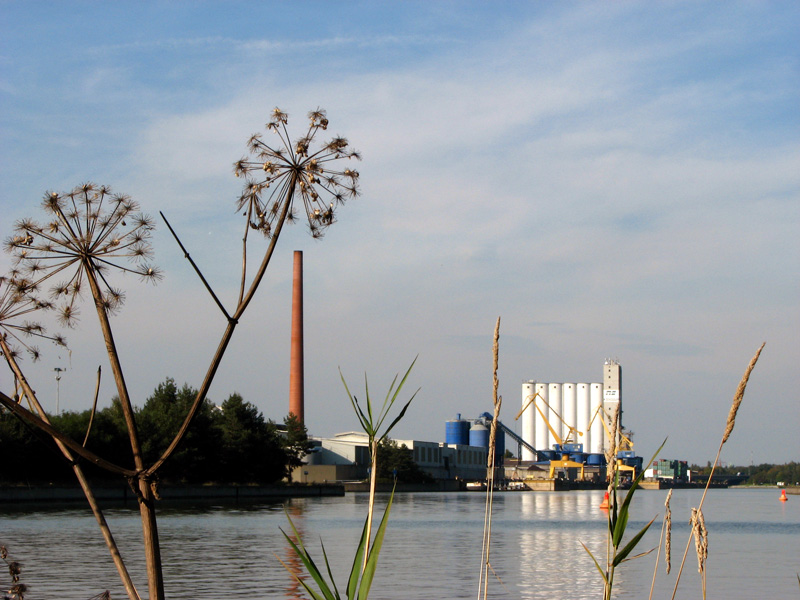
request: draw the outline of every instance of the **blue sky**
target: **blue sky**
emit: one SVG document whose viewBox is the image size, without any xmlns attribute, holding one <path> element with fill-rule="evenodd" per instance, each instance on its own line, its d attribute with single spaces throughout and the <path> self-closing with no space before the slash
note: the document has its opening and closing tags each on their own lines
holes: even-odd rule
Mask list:
<svg viewBox="0 0 800 600">
<path fill-rule="evenodd" d="M 301 225 L 285 232 L 259 296 L 246 315 L 210 394 L 218 402 L 236 390 L 276 421 L 287 413 L 292 251 L 303 250 L 305 266 L 306 418 L 311 434 L 324 435 L 357 428 L 337 372 L 340 366 L 352 389 L 362 390 L 365 371 L 376 396 L 419 354 L 408 389 L 422 388 L 397 437 L 443 441 L 446 419 L 478 415 L 491 407 L 491 352 L 494 321 L 501 316 L 500 371 L 504 421 L 513 426 L 524 380 L 588 382 L 600 380 L 606 356 L 622 363 L 625 419 L 643 456 L 670 436 L 663 455 L 702 463 L 714 457 L 735 388 L 755 349 L 767 342 L 722 460 L 740 464 L 800 460 L 800 302 L 800 67 L 800 6 L 793 2 L 727 3 L 676 2 L 558 3 L 419 2 L 305 3 L 179 2 L 161 3 L 5 2 L 0 4 L 0 224 L 5 238 L 17 218 L 40 215 L 41 194 L 93 180 L 135 197 L 149 214 L 165 213 L 228 306 L 236 298 L 241 230 L 233 205 L 240 189 L 231 167 L 277 105 L 299 126 L 310 109 L 326 108 L 333 133 L 345 135 L 361 152 L 361 197 L 348 203 L 322 241 L 312 240 Z M 163 226 L 155 235 L 156 256 L 167 277 L 157 288 L 126 280 L 127 304 L 115 321 L 131 391 L 140 405 L 166 376 L 197 387 L 225 324 Z M 60 390 L 61 409 L 87 409 L 97 364 L 105 364 L 95 322 L 85 315 L 79 329 L 68 332 L 72 354 L 49 349 L 40 364 L 25 362 L 40 394 L 56 395 L 53 367 L 66 367 Z M 109 376 L 102 389 L 105 403 L 113 393 Z"/>
</svg>

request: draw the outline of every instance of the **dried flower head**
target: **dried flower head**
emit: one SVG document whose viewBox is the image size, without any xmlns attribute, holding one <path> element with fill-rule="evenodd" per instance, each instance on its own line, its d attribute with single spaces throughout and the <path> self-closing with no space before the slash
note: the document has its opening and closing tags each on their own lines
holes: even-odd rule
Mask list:
<svg viewBox="0 0 800 600">
<path fill-rule="evenodd" d="M 287 131 L 288 115 L 276 107 L 266 128 L 277 136 L 277 143 L 271 145 L 266 143 L 259 134 L 253 135 L 248 143 L 250 155 L 233 164 L 236 176 L 245 178 L 244 190 L 237 202 L 237 210 L 243 210 L 249 227 L 260 232 L 267 238 L 272 236 L 278 219 L 286 210 L 287 218 L 291 223 L 295 218 L 293 202 L 297 194 L 301 198 L 312 236 L 318 239 L 335 220 L 335 210 L 347 200 L 357 196 L 359 174 L 356 170 L 336 166 L 339 159 L 360 159 L 359 153 L 351 148 L 345 138 L 337 137 L 315 146 L 315 138 L 319 132 L 327 129 L 328 121 L 324 110 L 318 109 L 308 114 L 309 124 L 305 134 L 293 141 Z"/>
<path fill-rule="evenodd" d="M 698 572 L 702 574 L 705 570 L 705 566 L 708 554 L 708 532 L 705 525 L 702 509 L 692 508 L 690 522 L 695 541 L 695 546 L 698 563 Z"/>
<path fill-rule="evenodd" d="M 726 443 L 732 432 L 735 425 L 736 416 L 743 399 L 746 387 L 751 373 L 765 345 L 765 341 L 759 348 L 749 363 L 737 388 L 726 423 L 726 428 L 723 435 L 722 444 Z"/>
<path fill-rule="evenodd" d="M 13 256 L 20 270 L 27 275 L 36 275 L 38 282 L 52 280 L 50 295 L 59 305 L 59 318 L 67 326 L 73 325 L 77 315 L 76 300 L 88 284 L 92 288 L 95 302 L 112 314 L 120 307 L 125 296 L 110 284 L 108 276 L 112 269 L 136 274 L 146 281 L 155 282 L 163 276 L 158 268 L 146 262 L 153 253 L 149 242 L 154 225 L 151 218 L 138 212 L 138 204 L 129 197 L 112 193 L 109 187 L 86 183 L 65 194 L 46 192 L 42 205 L 50 218 L 45 225 L 28 218 L 18 221 L 15 226 L 15 234 L 5 242 L 6 248 Z"/>
<path fill-rule="evenodd" d="M 37 311 L 52 309 L 52 303 L 38 299 L 35 294 L 37 287 L 36 283 L 30 280 L 18 277 L 20 273 L 16 272 L 9 277 L 0 277 L 0 334 L 11 356 L 6 358 L 16 358 L 19 354 L 18 345 L 23 347 L 34 360 L 39 359 L 39 349 L 25 342 L 21 337 L 35 337 L 48 340 L 62 346 L 66 345 L 64 338 L 59 335 L 48 335 L 42 325 L 36 322 L 21 319 Z M 0 356 L 4 356 L 3 348 L 0 348 Z"/>
<path fill-rule="evenodd" d="M 671 570 L 671 537 L 672 523 L 670 503 L 673 490 L 671 488 L 667 495 L 665 503 L 665 528 L 666 532 L 665 551 L 666 574 L 669 574 Z"/>
</svg>

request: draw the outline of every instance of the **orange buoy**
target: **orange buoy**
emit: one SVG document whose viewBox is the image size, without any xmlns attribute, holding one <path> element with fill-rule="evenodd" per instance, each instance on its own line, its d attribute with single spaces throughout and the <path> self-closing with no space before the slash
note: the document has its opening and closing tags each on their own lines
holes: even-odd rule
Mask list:
<svg viewBox="0 0 800 600">
<path fill-rule="evenodd" d="M 785 490 L 781 490 L 781 495 L 779 499 L 780 501 L 784 502 L 788 501 Z"/>
<path fill-rule="evenodd" d="M 599 506 L 599 508 L 604 509 L 608 509 L 609 507 L 609 496 L 608 492 L 605 492 L 604 498 L 602 502 Z"/>
</svg>

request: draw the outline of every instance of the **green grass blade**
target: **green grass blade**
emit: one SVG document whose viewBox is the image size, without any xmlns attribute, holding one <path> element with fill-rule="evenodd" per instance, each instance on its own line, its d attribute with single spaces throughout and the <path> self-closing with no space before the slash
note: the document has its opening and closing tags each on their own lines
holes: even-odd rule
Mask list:
<svg viewBox="0 0 800 600">
<path fill-rule="evenodd" d="M 612 562 L 613 566 L 617 566 L 626 559 L 626 558 L 635 547 L 655 520 L 654 518 L 641 529 L 628 543 L 624 548 L 615 555 Z"/>
<path fill-rule="evenodd" d="M 595 566 L 598 571 L 603 579 L 604 583 L 608 583 L 607 577 L 605 573 L 592 553 L 584 543 L 580 542 L 582 546 L 594 563 Z"/>
<path fill-rule="evenodd" d="M 369 424 L 372 429 L 377 431 L 378 427 L 374 425 L 375 423 L 372 412 L 372 405 L 369 393 L 368 386 L 368 380 L 365 372 L 365 390 L 367 409 L 369 417 Z"/>
<path fill-rule="evenodd" d="M 667 439 L 665 439 L 642 470 L 633 481 L 620 507 L 617 519 L 614 525 L 612 539 L 613 545 L 616 549 L 621 542 L 628 521 L 629 509 L 634 494 L 644 476 L 645 472 L 650 466 L 661 451 L 666 443 Z"/>
<path fill-rule="evenodd" d="M 397 387 L 395 389 L 395 385 L 398 375 L 396 375 L 387 393 L 381 413 L 380 422 L 375 430 L 379 429 L 388 414 L 389 411 L 397 399 L 418 357 L 418 355 L 412 362 Z M 393 424 L 389 429 L 395 424 Z"/>
<path fill-rule="evenodd" d="M 399 414 L 392 422 L 382 435 L 381 440 L 387 437 L 389 433 L 393 428 L 404 416 L 411 403 L 416 395 L 417 391 L 414 394 L 403 407 Z"/>
<path fill-rule="evenodd" d="M 382 519 L 376 534 L 366 566 L 364 570 L 359 588 L 358 600 L 366 600 L 377 568 L 377 564 L 379 555 L 382 545 L 394 496 L 395 489 L 393 488 Z"/>
<path fill-rule="evenodd" d="M 320 594 L 308 586 L 304 580 L 291 568 L 282 560 L 275 554 L 276 559 L 280 562 L 291 576 L 301 585 L 302 585 L 309 594 L 314 600 L 332 600 Z"/>
<path fill-rule="evenodd" d="M 352 600 L 356 597 L 363 559 L 364 554 L 368 543 L 367 536 L 367 519 L 365 521 L 361 536 L 356 552 L 348 581 L 347 590 L 347 596 L 348 600 Z"/>
<path fill-rule="evenodd" d="M 340 600 L 340 595 L 337 587 L 335 581 L 327 556 L 324 546 L 320 538 L 320 543 L 327 572 L 331 583 L 333 587 L 334 595 L 336 600 Z"/>
<path fill-rule="evenodd" d="M 331 591 L 322 574 L 303 545 L 301 536 L 294 525 L 285 508 L 284 509 L 297 543 L 294 542 L 289 535 L 281 529 L 280 530 L 298 557 L 303 563 L 305 568 L 308 573 L 317 584 L 321 592 L 330 600 L 336 600 L 336 596 Z"/>
<path fill-rule="evenodd" d="M 350 402 L 362 428 L 366 431 L 368 431 L 369 427 L 367 419 L 360 407 L 356 398 L 352 395 L 340 368 L 340 377 L 344 386 Z"/>
<path fill-rule="evenodd" d="M 323 596 L 314 596 L 330 600 L 337 600 L 328 586 L 319 570 L 308 553 L 300 549 L 288 535 L 281 528 L 281 532 L 284 536 L 297 556 L 303 564 L 307 572 L 317 584 Z M 307 590 L 309 587 L 295 574 L 295 578 L 302 583 Z M 291 570 L 289 571 L 294 574 Z"/>
</svg>

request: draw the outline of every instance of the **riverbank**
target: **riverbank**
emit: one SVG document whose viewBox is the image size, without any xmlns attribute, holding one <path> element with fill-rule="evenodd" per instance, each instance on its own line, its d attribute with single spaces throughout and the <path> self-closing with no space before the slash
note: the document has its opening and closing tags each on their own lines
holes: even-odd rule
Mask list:
<svg viewBox="0 0 800 600">
<path fill-rule="evenodd" d="M 250 502 L 258 500 L 331 496 L 344 496 L 345 486 L 336 484 L 314 485 L 159 485 L 158 490 L 159 499 L 165 503 L 216 501 L 233 502 Z M 31 486 L 0 486 L 0 503 L 6 504 L 48 503 L 63 504 L 86 502 L 86 498 L 78 486 L 60 486 L 35 485 Z M 93 491 L 98 501 L 126 504 L 136 501 L 134 491 L 128 486 L 122 485 L 112 486 L 96 486 Z"/>
</svg>

